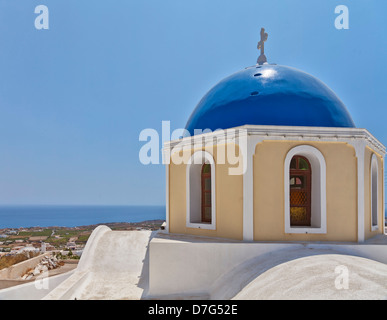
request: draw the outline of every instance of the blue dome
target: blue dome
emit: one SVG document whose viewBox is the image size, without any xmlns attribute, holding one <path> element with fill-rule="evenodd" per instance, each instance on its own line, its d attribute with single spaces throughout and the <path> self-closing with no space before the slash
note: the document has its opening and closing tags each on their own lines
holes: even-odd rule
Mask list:
<svg viewBox="0 0 387 320">
<path fill-rule="evenodd" d="M 355 127 L 354 123 L 345 106 L 332 90 L 316 78 L 306 73 L 290 67 L 275 65 L 266 64 L 249 67 L 226 78 L 213 87 L 200 101 L 187 122 L 186 128 L 192 136 L 195 129 L 209 129 L 213 131 L 217 129 L 225 129 L 245 125 L 311 126 L 320 127 Z"/>
</svg>

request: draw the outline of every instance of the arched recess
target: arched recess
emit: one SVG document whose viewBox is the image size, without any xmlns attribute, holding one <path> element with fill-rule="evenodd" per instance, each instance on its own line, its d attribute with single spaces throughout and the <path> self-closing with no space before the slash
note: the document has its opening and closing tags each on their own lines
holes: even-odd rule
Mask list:
<svg viewBox="0 0 387 320">
<path fill-rule="evenodd" d="M 307 145 L 301 145 L 293 148 L 287 153 L 284 164 L 284 188 L 285 210 L 284 214 L 285 224 L 285 233 L 318 233 L 322 234 L 327 232 L 326 209 L 326 163 L 324 157 L 320 151 L 314 147 Z M 311 211 L 310 216 L 310 225 L 306 226 L 297 226 L 291 225 L 290 212 L 290 163 L 294 156 L 300 156 L 305 158 L 309 161 L 311 168 L 311 203 L 310 207 Z"/>
<path fill-rule="evenodd" d="M 205 151 L 197 151 L 192 155 L 187 164 L 186 171 L 186 226 L 191 228 L 210 229 L 216 229 L 216 210 L 215 203 L 216 199 L 215 186 L 215 163 L 211 154 Z M 203 199 L 207 196 L 207 200 Z M 206 209 L 206 213 L 202 211 Z M 206 166 L 209 165 L 210 169 Z"/>
<path fill-rule="evenodd" d="M 371 202 L 371 230 L 373 231 L 378 230 L 378 163 L 377 158 L 375 154 L 372 154 L 371 161 L 371 170 L 370 174 L 371 180 L 370 196 Z"/>
</svg>

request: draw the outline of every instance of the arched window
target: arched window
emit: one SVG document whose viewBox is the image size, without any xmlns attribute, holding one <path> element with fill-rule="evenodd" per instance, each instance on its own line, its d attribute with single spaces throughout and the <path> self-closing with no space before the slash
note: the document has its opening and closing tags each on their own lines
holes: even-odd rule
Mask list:
<svg viewBox="0 0 387 320">
<path fill-rule="evenodd" d="M 327 224 L 326 217 L 326 165 L 324 157 L 320 151 L 314 147 L 307 145 L 301 145 L 295 147 L 288 152 L 285 158 L 284 167 L 284 185 L 285 229 L 285 233 L 326 233 L 326 228 Z"/>
<path fill-rule="evenodd" d="M 187 203 L 186 222 L 186 226 L 192 228 L 215 229 L 215 164 L 211 154 L 205 151 L 197 151 L 192 155 L 187 164 L 186 179 L 186 197 Z"/>
<path fill-rule="evenodd" d="M 377 230 L 378 228 L 378 168 L 377 159 L 375 155 L 376 154 L 373 154 L 371 160 L 371 227 L 372 231 Z"/>
<path fill-rule="evenodd" d="M 211 165 L 209 164 L 203 164 L 201 172 L 201 218 L 202 222 L 209 223 L 211 223 Z"/>
<path fill-rule="evenodd" d="M 311 226 L 311 165 L 306 157 L 297 155 L 292 158 L 290 165 L 289 179 L 290 199 L 290 226 Z"/>
</svg>

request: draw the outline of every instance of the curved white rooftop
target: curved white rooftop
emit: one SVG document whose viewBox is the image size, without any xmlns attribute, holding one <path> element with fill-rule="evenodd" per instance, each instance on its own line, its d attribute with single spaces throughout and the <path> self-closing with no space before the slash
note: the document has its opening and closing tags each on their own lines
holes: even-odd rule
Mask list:
<svg viewBox="0 0 387 320">
<path fill-rule="evenodd" d="M 182 235 L 172 235 L 148 231 L 113 231 L 105 226 L 100 226 L 94 230 L 88 241 L 78 266 L 74 273 L 55 288 L 43 299 L 165 299 L 321 299 L 387 299 L 387 235 L 381 235 L 362 244 L 354 243 L 280 243 L 246 242 Z M 348 289 L 337 289 L 334 284 L 345 266 L 349 276 Z"/>
<path fill-rule="evenodd" d="M 387 265 L 382 263 L 361 257 L 339 254 L 323 254 L 299 258 L 283 263 L 269 269 L 258 276 L 239 292 L 233 299 L 252 300 L 268 300 L 272 299 L 279 300 L 283 299 L 300 300 L 340 300 L 345 299 L 374 300 L 387 299 Z"/>
</svg>

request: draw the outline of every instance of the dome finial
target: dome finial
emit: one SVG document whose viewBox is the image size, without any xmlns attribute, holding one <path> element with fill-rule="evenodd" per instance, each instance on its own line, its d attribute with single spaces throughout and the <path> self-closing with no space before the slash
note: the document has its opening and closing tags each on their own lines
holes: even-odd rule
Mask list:
<svg viewBox="0 0 387 320">
<path fill-rule="evenodd" d="M 265 55 L 264 54 L 264 42 L 267 41 L 268 37 L 268 34 L 266 33 L 264 28 L 261 28 L 260 34 L 261 38 L 261 40 L 259 41 L 257 46 L 258 50 L 261 50 L 260 55 L 258 58 L 257 63 L 257 64 L 261 65 L 266 62 L 267 62 L 267 59 Z"/>
</svg>

